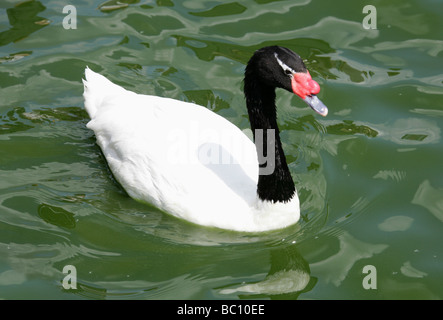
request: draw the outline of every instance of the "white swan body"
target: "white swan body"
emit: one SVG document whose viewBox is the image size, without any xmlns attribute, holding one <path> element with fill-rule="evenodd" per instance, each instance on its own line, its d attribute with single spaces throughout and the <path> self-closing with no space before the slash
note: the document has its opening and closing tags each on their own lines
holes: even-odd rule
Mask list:
<svg viewBox="0 0 443 320">
<path fill-rule="evenodd" d="M 161 97 L 137 94 L 126 90 L 87 68 L 85 73 L 84 88 L 85 107 L 91 119 L 87 126 L 94 131 L 98 143 L 114 176 L 126 191 L 130 197 L 142 202 L 150 203 L 170 214 L 196 224 L 238 231 L 259 232 L 283 228 L 298 222 L 300 213 L 297 192 L 288 202 L 277 202 L 262 200 L 257 196 L 258 166 L 256 146 L 241 130 L 225 119 L 213 112 L 199 105 Z"/>
</svg>

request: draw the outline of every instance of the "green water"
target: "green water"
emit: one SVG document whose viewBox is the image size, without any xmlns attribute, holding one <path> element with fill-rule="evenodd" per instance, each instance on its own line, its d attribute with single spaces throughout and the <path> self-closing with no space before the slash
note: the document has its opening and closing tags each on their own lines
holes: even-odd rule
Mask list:
<svg viewBox="0 0 443 320">
<path fill-rule="evenodd" d="M 365 1 L 278 1 L 264 0 L 229 2 L 214 1 L 130 0 L 100 2 L 95 0 L 75 1 L 77 29 L 64 29 L 64 1 L 1 1 L 0 5 L 0 299 L 346 299 L 443 299 L 443 222 L 443 133 L 443 39 L 443 12 L 440 0 L 375 1 L 377 29 L 363 29 Z M 262 234 L 242 234 L 194 226 L 131 200 L 114 180 L 90 130 L 85 127 L 89 119 L 83 107 L 81 78 L 86 65 L 130 90 L 201 103 L 242 128 L 249 128 L 242 90 L 242 76 L 247 59 L 257 48 L 273 44 L 287 46 L 300 54 L 322 89 L 319 95 L 331 112 L 325 119 L 313 113 L 301 100 L 287 92 L 278 91 L 279 123 L 284 149 L 302 201 L 302 218 L 297 225 L 284 230 Z M 76 267 L 77 289 L 62 287 L 70 273 L 62 270 L 69 265 Z M 375 267 L 369 272 L 363 271 L 367 265 Z"/>
</svg>

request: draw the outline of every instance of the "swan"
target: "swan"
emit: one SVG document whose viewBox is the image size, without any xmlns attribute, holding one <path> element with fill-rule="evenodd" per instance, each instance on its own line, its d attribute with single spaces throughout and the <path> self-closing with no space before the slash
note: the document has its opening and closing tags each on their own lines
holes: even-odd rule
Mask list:
<svg viewBox="0 0 443 320">
<path fill-rule="evenodd" d="M 296 223 L 300 216 L 299 198 L 287 164 L 279 135 L 276 117 L 275 88 L 282 88 L 296 94 L 322 116 L 326 116 L 329 110 L 316 96 L 320 90 L 318 83 L 312 79 L 300 56 L 289 49 L 278 46 L 268 46 L 255 51 L 246 66 L 244 80 L 244 94 L 254 141 L 232 123 L 207 108 L 191 103 L 163 97 L 139 94 L 127 90 L 86 67 L 84 83 L 84 104 L 90 119 L 86 127 L 92 130 L 113 175 L 130 197 L 140 202 L 151 204 L 165 212 L 194 224 L 243 232 L 261 232 L 285 228 Z"/>
</svg>

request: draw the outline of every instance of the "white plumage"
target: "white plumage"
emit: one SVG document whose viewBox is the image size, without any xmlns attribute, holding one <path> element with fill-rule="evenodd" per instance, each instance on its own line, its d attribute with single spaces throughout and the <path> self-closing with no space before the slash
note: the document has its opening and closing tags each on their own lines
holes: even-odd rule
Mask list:
<svg viewBox="0 0 443 320">
<path fill-rule="evenodd" d="M 129 195 L 136 200 L 152 204 L 170 214 L 196 224 L 239 231 L 256 232 L 283 228 L 297 222 L 299 218 L 299 201 L 296 193 L 289 202 L 262 201 L 257 195 L 258 169 L 257 152 L 254 144 L 241 130 L 225 119 L 213 112 L 199 105 L 161 97 L 137 94 L 126 90 L 87 68 L 85 72 L 84 88 L 85 107 L 91 119 L 87 126 L 94 131 L 97 140 L 113 174 Z"/>
</svg>

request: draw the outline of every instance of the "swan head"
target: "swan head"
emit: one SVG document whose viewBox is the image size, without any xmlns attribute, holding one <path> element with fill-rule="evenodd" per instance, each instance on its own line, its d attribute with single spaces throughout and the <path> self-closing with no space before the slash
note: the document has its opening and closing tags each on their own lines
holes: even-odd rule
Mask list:
<svg viewBox="0 0 443 320">
<path fill-rule="evenodd" d="M 299 55 L 289 49 L 278 46 L 271 46 L 262 48 L 256 51 L 249 61 L 245 73 L 245 82 L 247 78 L 260 83 L 270 87 L 279 87 L 295 94 L 305 101 L 313 110 L 323 116 L 328 115 L 328 108 L 320 101 L 316 95 L 320 92 L 320 87 L 318 83 L 313 80 L 302 59 Z"/>
</svg>

